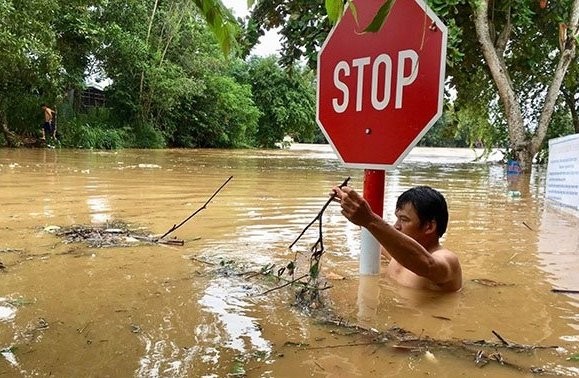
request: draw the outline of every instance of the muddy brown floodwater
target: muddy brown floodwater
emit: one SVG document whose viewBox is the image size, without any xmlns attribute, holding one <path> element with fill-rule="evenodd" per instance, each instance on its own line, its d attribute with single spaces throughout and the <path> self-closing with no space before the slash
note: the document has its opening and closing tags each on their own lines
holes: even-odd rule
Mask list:
<svg viewBox="0 0 579 378">
<path fill-rule="evenodd" d="M 271 278 L 235 274 L 244 271 L 258 271 L 268 264 L 285 265 L 295 257 L 288 247 L 325 202 L 330 188 L 352 175 L 351 186 L 361 190 L 363 171 L 344 168 L 326 146 L 305 146 L 288 150 L 133 150 L 110 152 L 36 149 L 0 149 L 0 350 L 0 376 L 111 377 L 296 377 L 436 376 L 441 377 L 531 377 L 538 370 L 579 377 L 579 295 L 551 292 L 555 289 L 579 290 L 579 218 L 544 204 L 545 171 L 540 168 L 516 181 L 507 179 L 503 166 L 497 163 L 469 163 L 467 157 L 444 150 L 415 150 L 386 180 L 385 217 L 392 222 L 395 199 L 404 189 L 420 184 L 435 186 L 446 195 L 452 215 L 444 245 L 458 253 L 463 265 L 464 287 L 460 293 L 442 295 L 399 287 L 384 277 L 359 277 L 360 230 L 341 217 L 337 204 L 329 207 L 323 216 L 326 253 L 322 258 L 322 273 L 329 279 L 326 306 L 346 323 L 383 333 L 396 325 L 423 339 L 455 341 L 454 346 L 404 348 L 397 342 L 385 342 L 348 328 L 328 325 L 293 305 L 294 294 L 290 287 L 258 295 L 280 284 Z M 56 228 L 121 221 L 152 234 L 161 234 L 197 210 L 230 175 L 234 177 L 206 208 L 173 233 L 184 245 L 133 244 L 127 247 L 92 248 L 82 243 L 67 243 L 53 232 Z M 500 343 L 492 330 L 511 343 L 560 347 L 517 352 L 505 348 L 471 347 L 472 353 L 456 347 L 462 340 Z M 474 354 L 479 348 L 489 355 L 497 351 L 506 363 L 502 365 L 493 360 L 484 366 L 475 366 Z M 307 253 L 317 236 L 315 227 L 294 248 Z"/>
</svg>

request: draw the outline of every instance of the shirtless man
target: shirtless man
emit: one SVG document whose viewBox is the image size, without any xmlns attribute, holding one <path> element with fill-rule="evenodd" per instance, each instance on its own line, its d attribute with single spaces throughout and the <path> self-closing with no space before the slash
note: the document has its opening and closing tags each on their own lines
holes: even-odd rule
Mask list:
<svg viewBox="0 0 579 378">
<path fill-rule="evenodd" d="M 49 108 L 48 108 L 46 104 L 41 105 L 44 115 L 44 122 L 42 128 L 42 135 L 41 140 L 46 140 L 46 134 L 49 133 L 52 137 L 56 139 L 56 129 L 54 123 L 54 117 L 55 111 Z"/>
<path fill-rule="evenodd" d="M 448 221 L 448 213 L 446 201 L 438 191 L 426 186 L 420 186 L 408 190 L 399 196 L 397 201 L 395 213 L 397 220 L 393 227 L 372 211 L 367 201 L 351 188 L 347 187 L 341 188 L 333 187 L 337 199 L 341 204 L 343 215 L 354 224 L 364 227 L 378 240 L 382 247 L 382 254 L 391 258 L 386 270 L 388 275 L 401 285 L 414 288 L 454 292 L 460 290 L 462 286 L 462 272 L 458 257 L 451 251 L 441 246 L 439 239 L 445 233 Z"/>
</svg>

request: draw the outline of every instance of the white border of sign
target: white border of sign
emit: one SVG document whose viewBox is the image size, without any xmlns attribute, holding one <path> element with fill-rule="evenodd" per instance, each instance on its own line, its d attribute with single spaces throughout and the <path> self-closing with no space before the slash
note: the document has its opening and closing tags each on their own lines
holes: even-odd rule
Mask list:
<svg viewBox="0 0 579 378">
<path fill-rule="evenodd" d="M 339 23 L 332 28 L 325 40 L 318 54 L 317 70 L 318 74 L 317 80 L 316 105 L 316 122 L 334 151 L 344 165 L 348 167 L 368 169 L 393 170 L 408 154 L 416 145 L 440 117 L 443 114 L 445 74 L 446 64 L 447 40 L 448 30 L 446 26 L 423 0 L 414 0 L 430 18 L 435 21 L 437 26 L 442 33 L 442 38 L 439 87 L 438 102 L 437 112 L 416 138 L 410 144 L 395 162 L 391 165 L 385 164 L 349 163 L 344 161 L 338 150 L 323 127 L 319 117 L 320 105 L 319 101 L 320 85 L 319 75 L 320 69 L 320 56 L 337 27 Z M 348 10 L 346 6 L 344 13 Z"/>
</svg>

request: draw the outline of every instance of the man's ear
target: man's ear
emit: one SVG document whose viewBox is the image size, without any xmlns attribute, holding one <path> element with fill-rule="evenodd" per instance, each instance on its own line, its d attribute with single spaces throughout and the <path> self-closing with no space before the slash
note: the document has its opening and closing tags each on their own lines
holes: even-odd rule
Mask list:
<svg viewBox="0 0 579 378">
<path fill-rule="evenodd" d="M 424 224 L 424 231 L 426 234 L 430 234 L 438 232 L 437 231 L 437 223 L 435 219 L 428 221 Z"/>
</svg>

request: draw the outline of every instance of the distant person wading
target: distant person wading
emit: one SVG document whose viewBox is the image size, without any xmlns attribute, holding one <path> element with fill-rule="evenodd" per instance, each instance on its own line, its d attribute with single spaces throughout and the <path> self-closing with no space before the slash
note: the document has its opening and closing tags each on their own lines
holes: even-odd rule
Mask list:
<svg viewBox="0 0 579 378">
<path fill-rule="evenodd" d="M 47 135 L 51 136 L 56 140 L 56 129 L 54 119 L 56 112 L 48 107 L 46 104 L 42 104 L 41 107 L 43 111 L 44 115 L 44 120 L 41 131 L 42 135 L 41 140 L 46 140 Z"/>
</svg>

